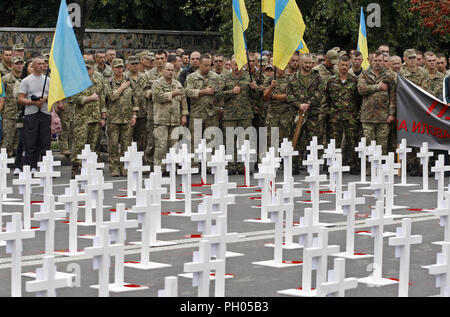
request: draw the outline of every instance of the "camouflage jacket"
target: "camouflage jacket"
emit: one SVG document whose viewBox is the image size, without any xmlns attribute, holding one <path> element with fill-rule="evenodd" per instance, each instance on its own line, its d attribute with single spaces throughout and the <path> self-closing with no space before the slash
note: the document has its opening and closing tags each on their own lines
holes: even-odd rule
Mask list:
<svg viewBox="0 0 450 317">
<path fill-rule="evenodd" d="M 331 70 L 324 65 L 325 64 L 321 64 L 317 66 L 312 69 L 316 71 L 320 74 L 321 77 L 325 84 L 332 76 L 339 74 L 338 73 L 338 69 L 336 65 L 333 68 L 333 70 Z"/>
<path fill-rule="evenodd" d="M 386 123 L 387 118 L 391 115 L 396 116 L 396 88 L 395 77 L 393 73 L 389 73 L 383 69 L 380 73 L 378 77 L 373 73 L 373 70 L 365 70 L 360 76 L 358 82 L 358 91 L 363 98 L 361 110 L 361 122 L 366 123 Z M 387 91 L 380 90 L 378 86 L 381 81 L 387 83 L 389 87 Z"/>
<path fill-rule="evenodd" d="M 210 71 L 206 76 L 202 76 L 198 70 L 188 76 L 185 85 L 186 96 L 191 99 L 191 103 L 190 118 L 203 118 L 206 111 L 208 116 L 214 116 L 219 112 L 219 108 L 216 102 L 216 95 L 211 96 L 207 95 L 199 96 L 199 91 L 207 88 L 208 87 L 212 87 L 217 93 L 220 88 L 221 83 L 220 80 L 220 76 L 214 72 Z"/>
<path fill-rule="evenodd" d="M 407 79 L 416 85 L 427 91 L 429 91 L 429 76 L 427 71 L 420 67 L 418 67 L 418 71 L 414 72 L 409 71 L 406 67 L 404 67 L 400 70 L 399 74 L 403 77 Z"/>
<path fill-rule="evenodd" d="M 150 70 L 145 71 L 145 80 L 146 84 L 144 89 L 144 93 L 145 95 L 147 90 L 151 90 L 152 88 L 153 83 L 162 78 L 162 74 L 158 72 L 158 71 L 157 67 L 155 67 Z M 147 99 L 147 119 L 149 120 L 153 120 L 154 116 L 153 109 L 154 109 L 153 105 L 153 101 L 152 98 L 148 98 L 150 99 Z"/>
<path fill-rule="evenodd" d="M 153 120 L 155 125 L 176 126 L 180 126 L 181 118 L 182 116 L 189 115 L 185 92 L 180 82 L 173 80 L 171 84 L 167 83 L 164 78 L 161 78 L 152 84 L 152 91 L 154 112 L 154 116 Z M 182 90 L 182 95 L 172 96 L 172 92 L 177 89 Z"/>
<path fill-rule="evenodd" d="M 94 66 L 95 71 L 102 75 L 106 80 L 109 80 L 112 76 L 113 78 L 114 73 L 111 67 L 111 66 L 105 64 L 105 68 L 102 70 L 101 71 L 96 63 Z"/>
<path fill-rule="evenodd" d="M 133 87 L 135 94 L 134 96 L 138 107 L 139 107 L 139 111 L 137 114 L 137 118 L 147 118 L 147 100 L 145 96 L 145 90 L 148 84 L 147 83 L 145 75 L 142 73 L 137 73 L 137 77 L 133 78 L 131 74 L 128 71 L 124 73 L 124 77 L 131 82 L 131 84 Z"/>
<path fill-rule="evenodd" d="M 299 72 L 290 77 L 287 87 L 287 101 L 292 104 L 296 112 L 298 111 L 298 105 L 304 103 L 309 103 L 310 107 L 304 117 L 307 118 L 317 120 L 324 120 L 324 117 L 320 113 L 323 108 L 322 104 L 324 101 L 324 84 L 318 71 L 312 71 L 307 86 L 305 86 L 302 79 L 303 75 Z"/>
<path fill-rule="evenodd" d="M 13 120 L 17 119 L 18 111 L 18 107 L 17 98 L 14 98 L 14 89 L 16 82 L 20 82 L 23 80 L 19 77 L 15 77 L 12 72 L 1 78 L 3 83 L 5 91 L 5 104 L 4 109 L 2 112 L 2 118 Z"/>
<path fill-rule="evenodd" d="M 108 101 L 107 109 L 108 123 L 113 124 L 130 124 L 133 116 L 133 111 L 139 112 L 139 108 L 136 102 L 135 97 L 135 93 L 132 84 L 128 87 L 119 95 L 117 90 L 123 83 L 127 81 L 125 77 L 121 80 L 117 80 L 114 76 L 106 83 L 106 89 Z"/>
<path fill-rule="evenodd" d="M 358 77 L 354 76 L 349 73 L 345 82 L 341 82 L 340 76 L 336 75 L 330 78 L 327 82 L 325 91 L 326 101 L 322 105 L 327 108 L 325 111 L 330 114 L 331 120 L 358 120 L 361 103 L 361 97 L 358 92 Z"/>
<path fill-rule="evenodd" d="M 268 111 L 271 113 L 280 113 L 291 112 L 294 110 L 298 110 L 298 108 L 292 110 L 292 104 L 287 101 L 283 102 L 271 99 L 269 102 Z M 281 77 L 276 78 L 277 84 L 273 90 L 273 95 L 281 95 L 286 94 L 289 80 L 288 74 Z M 265 90 L 269 89 L 274 77 L 269 77 L 265 79 L 263 86 Z"/>
<path fill-rule="evenodd" d="M 443 82 L 446 76 L 440 72 L 436 72 L 436 74 L 434 75 L 429 74 L 429 87 L 428 92 L 437 98 L 441 100 L 443 100 L 443 95 L 442 97 L 443 89 Z"/>
<path fill-rule="evenodd" d="M 224 121 L 253 119 L 254 117 L 252 106 L 253 101 L 259 98 L 259 91 L 251 89 L 249 75 L 243 72 L 240 76 L 236 78 L 232 74 L 229 76 L 223 77 L 223 84 L 222 88 L 217 97 L 222 99 L 224 111 L 223 112 L 223 119 Z M 240 94 L 236 95 L 232 92 L 233 88 L 237 86 L 241 88 Z"/>
<path fill-rule="evenodd" d="M 97 123 L 101 121 L 101 112 L 107 112 L 105 101 L 105 88 L 103 79 L 94 73 L 91 77 L 92 85 L 82 92 L 70 98 L 70 103 L 72 103 L 73 119 L 76 122 L 93 123 Z M 99 97 L 99 101 L 86 102 L 87 97 L 92 96 L 95 92 Z"/>
<path fill-rule="evenodd" d="M 9 67 L 2 61 L 0 64 L 0 73 L 1 77 L 5 76 L 11 72 L 11 68 Z"/>
</svg>

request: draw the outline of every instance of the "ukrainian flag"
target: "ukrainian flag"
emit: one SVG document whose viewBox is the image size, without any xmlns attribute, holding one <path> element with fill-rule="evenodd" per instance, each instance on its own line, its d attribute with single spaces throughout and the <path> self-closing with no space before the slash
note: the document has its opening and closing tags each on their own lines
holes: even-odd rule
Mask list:
<svg viewBox="0 0 450 317">
<path fill-rule="evenodd" d="M 299 47 L 297 50 L 299 51 L 303 54 L 308 54 L 309 52 L 309 50 L 304 40 L 305 39 L 302 39 Z"/>
<path fill-rule="evenodd" d="M 234 54 L 237 64 L 240 70 L 247 62 L 247 48 L 246 41 L 244 33 L 247 28 L 249 24 L 249 20 L 244 0 L 233 0 L 233 28 L 234 50 Z"/>
<path fill-rule="evenodd" d="M 48 104 L 49 110 L 54 103 L 80 93 L 92 85 L 92 83 L 87 72 L 86 66 L 76 39 L 68 12 L 66 0 L 62 0 L 60 7 L 56 29 L 54 36 L 49 59 L 49 66 L 51 73 L 49 84 L 49 89 Z"/>
<path fill-rule="evenodd" d="M 365 71 L 370 65 L 368 58 L 369 57 L 368 46 L 366 28 L 365 18 L 364 16 L 363 7 L 361 7 L 361 14 L 360 21 L 359 36 L 357 50 L 361 52 L 363 57 L 363 60 L 362 67 Z"/>
<path fill-rule="evenodd" d="M 275 17 L 275 4 L 276 0 L 262 0 L 261 4 L 262 10 L 262 12 L 267 14 L 267 16 L 271 17 L 273 20 Z"/>
<path fill-rule="evenodd" d="M 275 7 L 275 23 L 274 46 L 274 66 L 284 70 L 293 54 L 302 47 L 302 41 L 305 30 L 306 27 L 301 13 L 297 5 L 295 0 L 276 0 Z"/>
</svg>

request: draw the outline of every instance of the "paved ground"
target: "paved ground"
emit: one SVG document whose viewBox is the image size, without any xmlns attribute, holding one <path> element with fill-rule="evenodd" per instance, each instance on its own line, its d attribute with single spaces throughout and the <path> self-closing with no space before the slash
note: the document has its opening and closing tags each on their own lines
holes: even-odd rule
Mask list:
<svg viewBox="0 0 450 317">
<path fill-rule="evenodd" d="M 276 291 L 301 287 L 302 273 L 302 266 L 284 269 L 276 269 L 253 265 L 252 262 L 273 259 L 273 249 L 263 246 L 267 243 L 273 242 L 274 225 L 242 222 L 247 219 L 260 217 L 259 209 L 250 207 L 258 205 L 260 201 L 249 198 L 261 195 L 254 189 L 241 189 L 231 191 L 236 194 L 236 204 L 229 206 L 228 232 L 238 232 L 241 236 L 239 242 L 228 245 L 228 250 L 244 254 L 244 256 L 227 259 L 226 272 L 235 277 L 226 280 L 226 297 L 273 297 L 282 296 Z M 163 215 L 161 227 L 181 230 L 177 232 L 158 235 L 158 239 L 177 242 L 174 246 L 151 248 L 151 261 L 171 264 L 172 267 L 148 271 L 125 268 L 125 282 L 135 284 L 148 286 L 149 290 L 117 294 L 111 293 L 110 296 L 127 296 L 152 297 L 157 296 L 157 291 L 163 288 L 165 277 L 183 273 L 183 264 L 192 261 L 192 253 L 198 249 L 199 239 L 185 237 L 191 234 L 198 234 L 196 225 L 190 219 Z M 432 213 L 402 209 L 394 211 L 395 214 L 407 215 L 413 219 L 412 233 L 423 235 L 423 244 L 413 246 L 411 255 L 410 296 L 417 297 L 436 295 L 440 292 L 435 286 L 435 278 L 420 266 L 436 263 L 436 255 L 441 249 L 431 242 L 443 240 L 443 228 L 439 226 L 439 219 L 434 217 Z M 76 263 L 81 266 L 81 287 L 58 290 L 58 296 L 76 297 L 81 296 L 97 297 L 98 291 L 88 286 L 98 283 L 98 271 L 93 270 L 93 260 L 86 257 L 57 257 L 57 270 L 64 272 L 69 264 Z M 432 208 L 436 206 L 437 193 L 410 193 L 409 190 L 421 188 L 395 187 L 395 204 L 407 206 L 411 209 L 421 209 Z M 36 239 L 24 242 L 23 272 L 31 272 L 42 265 L 42 259 L 44 248 L 44 232 L 37 232 Z M 335 223 L 330 229 L 329 244 L 338 244 L 343 252 L 345 248 L 345 217 L 340 215 L 320 214 L 320 222 Z M 346 292 L 346 296 L 381 297 L 396 297 L 398 285 L 376 288 L 360 284 L 357 289 Z M 9 255 L 5 254 L 5 247 L 0 247 L 0 297 L 10 296 L 10 278 L 11 268 Z M 114 189 L 106 192 L 105 205 L 113 206 L 124 201 L 130 208 L 135 201 L 116 199 L 113 195 L 124 194 L 121 189 L 126 188 L 126 180 L 122 178 L 110 178 L 106 172 L 105 181 L 113 183 Z M 394 248 L 389 246 L 386 238 L 384 244 L 384 259 L 383 276 L 390 278 L 398 278 L 399 270 L 399 259 L 394 257 Z M 369 275 L 372 259 L 346 260 L 346 276 L 361 278 Z M 56 227 L 55 250 L 68 249 L 68 225 L 58 220 Z M 56 170 L 61 171 L 61 177 L 54 180 L 54 195 L 61 195 L 70 180 L 70 167 L 64 164 Z M 357 235 L 355 247 L 356 252 L 373 254 L 373 237 Z M 188 297 L 197 297 L 197 288 L 192 287 L 191 279 L 179 278 L 179 296 Z M 127 244 L 126 250 L 126 261 L 139 261 L 140 247 Z M 302 250 L 284 250 L 284 260 L 302 260 Z M 184 203 L 173 203 L 163 202 L 162 212 L 183 210 Z M 320 198 L 331 202 L 321 204 L 321 210 L 331 209 L 334 204 L 334 195 L 324 194 Z M 359 207 L 360 215 L 370 215 L 370 207 L 374 202 L 374 198 L 367 197 L 365 206 Z M 306 204 L 295 203 L 295 222 L 303 215 Z M 134 230 L 128 230 L 127 243 L 140 240 L 140 234 Z M 42 187 L 34 187 L 33 200 L 41 200 Z M 364 223 L 364 218 L 357 218 L 357 230 L 368 230 Z M 344 174 L 344 183 L 359 181 L 359 177 Z M 79 227 L 79 234 L 94 234 L 94 228 Z M 91 240 L 79 239 L 79 246 L 83 248 L 93 245 Z M 231 176 L 230 181 L 242 186 L 243 176 Z M 398 220 L 395 224 L 386 227 L 386 231 L 394 232 L 402 220 Z M 23 285 L 23 296 L 34 296 L 34 294 L 25 292 L 25 282 L 32 279 L 24 277 L 22 281 Z M 358 185 L 358 196 L 373 193 Z M 3 212 L 21 212 L 17 207 L 5 206 Z M 197 192 L 210 193 L 210 187 L 192 189 Z M 197 203 L 201 198 L 194 194 L 193 211 L 196 212 Z M 110 210 L 104 209 L 104 220 L 110 220 Z M 408 178 L 409 183 L 421 183 L 421 178 Z M 306 176 L 304 171 L 294 179 L 299 182 Z M 430 188 L 436 189 L 436 181 L 430 177 Z M 21 198 L 16 187 L 11 197 Z M 332 268 L 333 257 L 329 257 L 328 268 Z M 114 260 L 112 262 L 110 279 L 113 279 Z M 305 193 L 301 200 L 308 200 L 310 195 Z M 302 183 L 296 187 L 305 188 L 308 184 Z M 198 183 L 200 178 L 195 175 L 193 182 Z M 9 221 L 9 217 L 5 217 L 4 224 Z M 211 295 L 215 284 L 211 283 Z M 33 206 L 33 211 L 38 211 L 37 206 Z M 282 173 L 277 177 L 281 181 Z M 11 176 L 7 182 L 11 184 Z M 131 214 L 129 218 L 136 218 Z"/>
</svg>

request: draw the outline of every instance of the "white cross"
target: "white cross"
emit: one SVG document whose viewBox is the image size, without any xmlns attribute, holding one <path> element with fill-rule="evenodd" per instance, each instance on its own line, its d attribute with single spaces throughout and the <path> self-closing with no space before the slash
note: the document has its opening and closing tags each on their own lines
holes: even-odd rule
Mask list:
<svg viewBox="0 0 450 317">
<path fill-rule="evenodd" d="M 208 154 L 212 152 L 212 148 L 207 147 L 206 140 L 204 139 L 203 138 L 199 144 L 197 149 L 195 149 L 195 154 L 199 154 L 197 156 L 200 161 L 201 165 L 201 179 L 202 185 L 206 185 L 207 183 L 207 170 Z"/>
<path fill-rule="evenodd" d="M 328 229 L 321 227 L 318 233 L 318 237 L 313 239 L 313 247 L 304 249 L 304 258 L 302 278 L 302 289 L 307 292 L 312 290 L 311 285 L 312 270 L 317 269 L 316 278 L 316 283 L 317 287 L 321 284 L 326 281 L 327 268 L 328 256 L 339 252 L 339 246 L 335 245 L 328 246 Z"/>
<path fill-rule="evenodd" d="M 214 256 L 218 259 L 225 259 L 227 246 L 228 243 L 235 242 L 239 240 L 239 233 L 227 233 L 227 216 L 219 216 L 216 221 L 216 225 L 212 227 L 211 234 L 202 236 L 202 237 L 210 242 L 212 247 L 212 256 Z"/>
<path fill-rule="evenodd" d="M 259 170 L 254 176 L 254 178 L 259 180 L 259 185 L 262 191 L 261 194 L 261 222 L 268 222 L 268 214 L 266 210 L 266 206 L 272 202 L 272 198 L 275 192 L 276 163 L 271 160 L 270 155 L 268 154 L 262 159 L 262 163 L 258 165 Z"/>
<path fill-rule="evenodd" d="M 120 159 L 121 162 L 124 162 L 124 168 L 127 169 L 127 197 L 135 197 L 134 194 L 136 191 L 136 196 L 138 191 L 142 190 L 142 184 L 143 172 L 150 172 L 150 166 L 143 166 L 143 160 L 144 152 L 138 152 L 137 143 L 133 142 L 126 153 Z"/>
<path fill-rule="evenodd" d="M 396 237 L 389 238 L 389 246 L 395 246 L 395 256 L 400 258 L 399 288 L 399 297 L 408 297 L 408 290 L 410 265 L 410 261 L 411 245 L 418 244 L 422 243 L 422 235 L 411 236 L 411 218 L 402 218 L 402 227 L 398 228 L 396 232 Z"/>
<path fill-rule="evenodd" d="M 323 159 L 326 159 L 327 164 L 329 168 L 331 168 L 337 164 L 336 159 L 338 155 L 342 153 L 342 150 L 336 148 L 334 139 L 332 139 L 328 145 L 327 150 L 326 148 L 323 155 Z M 336 174 L 334 173 L 330 173 L 330 191 L 335 191 L 336 183 Z M 341 162 L 340 166 L 342 166 L 342 160 L 341 158 Z"/>
<path fill-rule="evenodd" d="M 64 210 L 55 211 L 55 196 L 49 196 L 44 198 L 44 204 L 40 206 L 40 212 L 34 214 L 34 219 L 40 222 L 40 231 L 45 230 L 45 255 L 50 256 L 54 254 L 55 227 L 55 220 L 58 218 L 62 218 L 66 216 L 66 211 Z"/>
<path fill-rule="evenodd" d="M 397 148 L 396 153 L 400 155 L 399 156 L 401 161 L 401 184 L 399 185 L 407 185 L 407 154 L 412 152 L 412 148 L 408 148 L 407 145 L 407 141 L 406 139 L 402 139 L 398 149 Z"/>
<path fill-rule="evenodd" d="M 381 172 L 384 178 L 383 180 L 385 184 L 385 188 L 386 192 L 385 199 L 386 206 L 385 215 L 387 217 L 392 217 L 392 210 L 394 206 L 394 176 L 398 174 L 398 168 L 400 168 L 400 164 L 395 162 L 394 152 L 392 152 L 387 156 L 386 163 L 382 167 Z"/>
<path fill-rule="evenodd" d="M 317 136 L 313 136 L 312 141 L 311 141 L 309 146 L 307 146 L 307 150 L 310 151 L 310 154 L 312 157 L 317 159 L 318 157 L 318 150 L 323 150 L 324 148 L 324 146 L 322 145 L 318 145 L 318 140 Z"/>
<path fill-rule="evenodd" d="M 434 211 L 434 215 L 438 217 L 440 217 L 440 225 L 444 227 L 444 242 L 450 243 L 450 194 L 448 191 L 446 194 L 445 192 L 444 208 L 439 208 Z"/>
<path fill-rule="evenodd" d="M 44 197 L 47 197 L 53 194 L 52 192 L 53 178 L 60 177 L 61 173 L 53 170 L 55 166 L 61 166 L 61 161 L 54 161 L 53 158 L 52 151 L 47 151 L 45 157 L 41 160 L 43 161 L 38 163 L 39 171 L 35 173 L 34 177 L 40 178 L 40 183 L 44 188 Z"/>
<path fill-rule="evenodd" d="M 359 279 L 358 282 L 372 284 L 383 283 L 382 273 L 383 255 L 383 233 L 385 225 L 393 223 L 393 218 L 384 218 L 384 201 L 376 201 L 376 208 L 372 212 L 371 217 L 364 222 L 371 227 L 371 236 L 374 237 L 374 257 L 373 276 L 366 278 Z M 389 283 L 394 284 L 392 281 Z"/>
<path fill-rule="evenodd" d="M 182 182 L 184 185 L 184 189 L 183 191 L 185 195 L 185 207 L 184 214 L 189 217 L 192 213 L 192 198 L 191 194 L 192 184 L 192 174 L 198 173 L 198 168 L 191 168 L 191 161 L 194 154 L 187 153 L 187 145 L 183 143 L 183 153 L 184 151 L 182 162 L 181 161 L 182 168 L 178 170 L 178 174 L 182 176 Z"/>
<path fill-rule="evenodd" d="M 193 262 L 187 263 L 184 264 L 184 272 L 189 273 L 194 273 L 193 286 L 198 286 L 198 297 L 209 297 L 210 275 L 212 270 L 216 270 L 216 275 L 225 274 L 225 260 L 211 260 L 210 252 L 211 250 L 211 245 L 209 241 L 205 240 L 201 240 L 199 246 L 199 252 L 194 252 Z M 222 293 L 222 290 L 218 290 L 216 285 L 216 292 Z"/>
<path fill-rule="evenodd" d="M 337 255 L 352 258 L 354 257 L 355 249 L 354 251 L 355 237 L 355 214 L 357 213 L 356 206 L 365 204 L 365 198 L 362 197 L 358 198 L 356 196 L 356 183 L 350 183 L 348 186 L 348 191 L 344 192 L 343 198 L 338 200 L 337 204 L 343 207 L 343 214 L 347 217 L 346 238 L 346 251 Z"/>
<path fill-rule="evenodd" d="M 6 232 L 0 232 L 0 240 L 7 242 L 6 248 L 6 252 L 11 254 L 11 260 L 12 264 L 11 271 L 11 293 L 12 297 L 21 297 L 22 292 L 21 291 L 22 287 L 21 278 L 21 256 L 23 248 L 22 240 L 35 238 L 35 231 L 22 228 L 21 213 L 12 213 L 12 222 L 7 223 Z"/>
<path fill-rule="evenodd" d="M 437 259 L 436 264 L 427 266 L 423 266 L 423 268 L 428 269 L 430 275 L 436 275 L 436 287 L 440 287 L 440 297 L 450 297 L 450 243 L 442 243 L 442 252 L 437 254 Z"/>
<path fill-rule="evenodd" d="M 314 224 L 319 225 L 319 201 L 320 199 L 319 194 L 319 190 L 320 182 L 328 180 L 327 179 L 326 175 L 319 175 L 320 170 L 320 166 L 325 161 L 314 159 L 308 154 L 308 160 L 303 162 L 304 165 L 308 165 L 309 171 L 309 176 L 305 177 L 305 182 L 308 182 L 311 194 L 311 200 L 314 213 Z"/>
<path fill-rule="evenodd" d="M 337 201 L 342 198 L 342 174 L 343 172 L 347 172 L 351 169 L 350 168 L 349 166 L 342 166 L 342 154 L 338 153 L 334 157 L 330 166 L 329 171 L 330 175 L 330 179 L 331 179 L 331 175 L 334 175 L 335 181 L 335 189 L 334 187 L 336 198 L 336 213 L 342 213 L 342 209 L 340 205 L 337 204 Z M 332 190 L 333 192 L 333 189 L 329 189 Z"/>
<path fill-rule="evenodd" d="M 0 184 L 0 232 L 3 231 L 3 205 L 4 197 L 5 197 L 13 192 L 13 190 L 12 188 L 7 186 L 5 187 L 4 188 L 2 184 Z M 28 221 L 29 222 L 30 222 L 29 218 Z M 30 209 L 30 204 L 29 207 Z"/>
<path fill-rule="evenodd" d="M 284 238 L 285 242 L 285 248 L 293 248 L 297 247 L 293 243 L 293 211 L 289 207 L 285 214 L 285 234 Z M 285 201 L 288 203 L 294 203 L 294 198 L 302 196 L 302 189 L 294 189 L 294 178 L 290 177 L 285 180 L 283 184 L 283 190 L 285 194 Z"/>
<path fill-rule="evenodd" d="M 367 183 L 366 178 L 366 160 L 369 153 L 369 148 L 366 144 L 366 138 L 361 138 L 361 140 L 358 145 L 359 146 L 354 149 L 358 152 L 358 155 L 361 160 L 361 179 L 360 183 Z"/>
<path fill-rule="evenodd" d="M 444 189 L 445 183 L 445 172 L 450 171 L 450 166 L 446 166 L 445 163 L 445 156 L 443 155 L 439 155 L 438 161 L 436 161 L 435 166 L 431 168 L 431 171 L 435 173 L 435 179 L 438 180 L 438 187 L 437 204 L 437 208 L 440 209 L 444 207 L 444 195 L 445 187 Z"/>
<path fill-rule="evenodd" d="M 172 201 L 176 201 L 176 180 L 177 166 L 181 161 L 182 157 L 178 154 L 175 148 L 170 148 L 169 153 L 167 153 L 166 157 L 167 158 L 162 160 L 162 163 L 166 165 L 166 170 L 168 170 L 170 174 L 170 200 Z"/>
<path fill-rule="evenodd" d="M 76 157 L 82 161 L 82 166 L 80 175 L 76 175 L 75 179 L 81 183 L 81 188 L 84 190 L 86 186 L 90 181 L 92 177 L 95 173 L 97 169 L 104 169 L 104 163 L 98 163 L 98 157 L 95 152 L 91 152 L 90 145 L 86 145 L 81 154 Z"/>
<path fill-rule="evenodd" d="M 10 171 L 10 169 L 6 166 L 9 164 L 14 163 L 14 159 L 8 158 L 6 149 L 2 148 L 0 151 L 0 188 L 7 188 L 7 176 Z M 3 193 L 3 199 L 4 201 L 7 197 L 6 198 L 7 193 Z"/>
<path fill-rule="evenodd" d="M 381 169 L 383 158 L 381 145 L 376 145 L 373 149 L 369 158 L 369 160 L 371 163 L 371 179 L 373 185 L 373 180 L 379 178 L 379 173 Z"/>
<path fill-rule="evenodd" d="M 93 257 L 94 269 L 98 269 L 99 273 L 99 297 L 109 297 L 109 275 L 110 259 L 111 255 L 118 255 L 123 254 L 124 250 L 124 246 L 119 244 L 110 245 L 110 238 L 109 229 L 106 225 L 99 228 L 99 235 L 94 238 L 94 246 L 92 247 L 85 248 L 85 254 L 88 256 Z"/>
<path fill-rule="evenodd" d="M 417 153 L 417 157 L 419 157 L 421 161 L 421 163 L 423 167 L 423 190 L 426 191 L 429 189 L 428 186 L 428 170 L 429 158 L 433 156 L 434 154 L 433 152 L 429 152 L 428 146 L 428 142 L 423 142 L 422 146 L 419 153 Z"/>
<path fill-rule="evenodd" d="M 162 176 L 161 166 L 154 166 L 154 172 L 151 174 L 149 179 L 145 180 L 145 189 L 151 189 L 150 195 L 152 204 L 155 209 L 154 212 L 154 218 L 152 215 L 152 219 L 155 224 L 156 231 L 154 236 L 150 233 L 150 242 L 152 243 L 153 239 L 156 243 L 156 233 L 162 230 L 161 219 L 161 205 L 162 195 L 167 194 L 167 188 L 163 187 L 162 186 L 165 180 Z"/>
<path fill-rule="evenodd" d="M 173 297 L 177 297 L 178 295 L 178 278 L 176 277 L 170 276 L 172 277 L 166 277 L 165 280 L 165 288 L 161 290 L 158 291 L 158 297 L 168 297 L 166 298 Z"/>
<path fill-rule="evenodd" d="M 237 154 L 241 156 L 241 160 L 244 162 L 245 172 L 245 178 L 244 183 L 246 187 L 250 187 L 250 164 L 252 160 L 252 156 L 257 154 L 256 153 L 256 149 L 252 149 L 250 146 L 250 141 L 245 139 L 243 145 L 242 143 L 241 149 L 238 149 Z"/>
<path fill-rule="evenodd" d="M 215 176 L 214 181 L 214 183 L 218 183 L 223 182 L 223 178 L 226 173 L 226 166 L 228 165 L 228 161 L 232 161 L 232 155 L 226 155 L 225 149 L 225 145 L 220 145 L 218 149 L 216 149 L 214 154 L 211 159 L 211 160 L 207 165 L 212 168 L 212 172 Z"/>
<path fill-rule="evenodd" d="M 285 182 L 290 178 L 292 177 L 292 161 L 294 156 L 298 156 L 300 152 L 294 150 L 292 146 L 292 142 L 288 141 L 288 139 L 284 139 L 279 150 L 279 154 L 283 161 L 283 165 L 284 179 Z"/>
<path fill-rule="evenodd" d="M 309 208 L 305 208 L 304 213 L 304 217 L 300 217 L 300 222 L 299 220 L 300 225 L 293 227 L 292 234 L 299 237 L 299 245 L 305 248 L 311 248 L 313 242 L 314 234 L 319 232 L 319 229 L 323 227 L 313 222 L 314 218 L 314 213 L 313 209 Z"/>
<path fill-rule="evenodd" d="M 86 187 L 86 192 L 88 196 L 86 201 L 85 214 L 85 223 L 88 225 L 93 224 L 92 219 L 92 206 L 94 202 L 96 205 L 96 228 L 102 225 L 103 221 L 103 207 L 105 190 L 113 189 L 113 183 L 107 183 L 104 181 L 103 170 L 96 170 L 92 176 L 91 182 Z"/>
<path fill-rule="evenodd" d="M 40 180 L 33 177 L 30 171 L 30 166 L 23 166 L 23 171 L 19 173 L 19 179 L 13 179 L 13 185 L 18 185 L 19 189 L 19 193 L 23 195 L 24 211 L 23 215 L 24 229 L 31 229 L 31 205 L 32 185 L 40 184 Z"/>
<path fill-rule="evenodd" d="M 65 188 L 65 194 L 57 197 L 59 202 L 64 203 L 65 207 L 65 211 L 69 214 L 69 250 L 68 255 L 74 255 L 78 253 L 77 242 L 77 223 L 78 219 L 79 203 L 86 201 L 88 195 L 84 193 L 82 195 L 79 191 L 78 184 L 78 180 L 71 180 L 69 188 Z"/>
<path fill-rule="evenodd" d="M 334 260 L 334 269 L 328 271 L 328 281 L 319 285 L 317 292 L 319 297 L 345 297 L 345 290 L 353 289 L 357 287 L 358 282 L 356 278 L 345 278 L 345 260 L 339 258 Z"/>
<path fill-rule="evenodd" d="M 71 276 L 66 275 L 62 275 L 58 276 L 55 263 L 55 257 L 46 255 L 43 259 L 43 267 L 37 269 L 37 275 L 35 281 L 30 281 L 26 282 L 26 292 L 36 292 L 36 297 L 56 297 L 56 290 L 60 288 L 72 287 L 72 280 Z"/>
<path fill-rule="evenodd" d="M 217 220 L 218 217 L 223 215 L 223 211 L 213 212 L 212 206 L 216 203 L 220 203 L 222 199 L 213 198 L 209 196 L 205 196 L 202 203 L 198 207 L 198 213 L 191 213 L 191 221 L 199 222 L 198 227 L 199 232 L 201 232 L 205 235 L 211 235 L 211 229 L 213 225 L 213 221 Z"/>
</svg>

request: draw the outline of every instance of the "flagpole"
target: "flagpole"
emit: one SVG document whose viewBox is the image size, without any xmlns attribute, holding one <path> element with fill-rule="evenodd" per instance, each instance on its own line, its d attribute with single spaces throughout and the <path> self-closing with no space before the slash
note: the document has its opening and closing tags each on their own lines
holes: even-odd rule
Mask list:
<svg viewBox="0 0 450 317">
<path fill-rule="evenodd" d="M 261 43 L 260 60 L 260 78 L 259 78 L 261 85 L 262 83 L 262 66 L 263 50 L 263 46 L 264 28 L 264 14 L 262 11 L 261 16 Z"/>
</svg>

